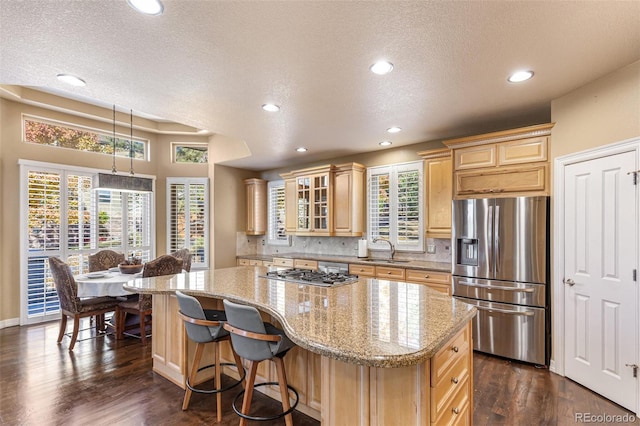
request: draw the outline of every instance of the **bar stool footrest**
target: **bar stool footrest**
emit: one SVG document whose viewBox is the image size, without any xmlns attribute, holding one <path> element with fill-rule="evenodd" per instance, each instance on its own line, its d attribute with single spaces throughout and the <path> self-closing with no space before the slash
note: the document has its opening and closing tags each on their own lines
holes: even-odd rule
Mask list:
<svg viewBox="0 0 640 426">
<path fill-rule="evenodd" d="M 242 377 L 236 381 L 234 379 L 233 383 L 223 388 L 208 390 L 192 387 L 189 381 L 189 377 L 186 378 L 185 384 L 187 388 L 193 392 L 197 393 L 208 394 L 214 394 L 226 391 L 231 389 L 237 386 L 242 383 L 246 375 L 246 371 L 243 367 Z M 215 364 L 211 364 L 206 366 L 202 367 L 197 370 L 199 372 L 211 368 L 215 368 Z M 228 366 L 237 367 L 236 364 L 230 363 L 220 363 L 220 366 Z"/>
<path fill-rule="evenodd" d="M 256 417 L 247 415 L 242 413 L 237 407 L 237 402 L 244 394 L 246 390 L 242 390 L 234 399 L 232 405 L 233 409 L 237 415 L 248 420 L 257 421 L 269 421 L 278 419 L 283 417 L 293 412 L 298 404 L 299 400 L 299 395 L 295 388 L 287 384 L 287 388 L 293 392 L 295 396 L 295 402 L 288 410 L 271 417 Z M 258 387 L 272 385 L 279 385 L 279 382 L 265 382 L 265 383 L 254 384 L 254 389 Z"/>
</svg>

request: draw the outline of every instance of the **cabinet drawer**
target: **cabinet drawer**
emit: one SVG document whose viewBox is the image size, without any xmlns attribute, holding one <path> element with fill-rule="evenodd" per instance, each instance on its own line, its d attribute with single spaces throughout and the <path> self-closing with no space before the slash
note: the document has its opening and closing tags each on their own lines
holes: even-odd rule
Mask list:
<svg viewBox="0 0 640 426">
<path fill-rule="evenodd" d="M 462 387 L 453 396 L 449 404 L 443 407 L 439 412 L 439 417 L 434 418 L 435 405 L 431 405 L 432 424 L 443 425 L 471 425 L 472 423 L 470 407 L 470 398 L 471 394 L 470 385 L 471 381 L 467 378 L 462 384 Z"/>
<path fill-rule="evenodd" d="M 294 259 L 293 264 L 294 268 L 307 269 L 316 270 L 318 267 L 318 261 L 299 259 Z"/>
<path fill-rule="evenodd" d="M 447 273 L 430 271 L 420 270 L 406 269 L 406 280 L 409 282 L 442 284 L 451 285 L 451 276 Z"/>
<path fill-rule="evenodd" d="M 237 265 L 240 266 L 249 266 L 250 264 L 250 263 L 249 259 L 239 258 L 241 259 L 237 259 Z"/>
<path fill-rule="evenodd" d="M 454 166 L 455 170 L 459 170 L 488 167 L 493 167 L 497 165 L 496 156 L 496 145 L 494 144 L 477 146 L 454 150 Z"/>
<path fill-rule="evenodd" d="M 360 276 L 375 277 L 376 273 L 376 267 L 373 265 L 369 265 L 349 264 L 349 274 L 354 274 Z"/>
<path fill-rule="evenodd" d="M 465 357 L 470 363 L 470 348 L 471 336 L 470 338 L 471 325 L 469 324 L 452 338 L 436 353 L 432 359 L 431 378 L 431 386 L 434 387 L 445 377 L 450 375 L 453 367 L 458 360 Z"/>
<path fill-rule="evenodd" d="M 294 260 L 293 259 L 285 258 L 275 258 L 274 256 L 273 261 L 273 266 L 283 267 L 292 268 L 294 264 Z"/>
<path fill-rule="evenodd" d="M 249 260 L 249 265 L 254 266 L 262 266 L 263 264 L 264 263 L 260 260 Z"/>
<path fill-rule="evenodd" d="M 548 137 L 536 137 L 504 142 L 498 145 L 498 164 L 503 165 L 508 165 L 530 163 L 534 162 L 547 161 L 548 157 Z"/>
<path fill-rule="evenodd" d="M 456 397 L 457 393 L 464 390 L 465 383 L 468 382 L 468 378 L 470 373 L 470 358 L 467 356 L 459 358 L 449 371 L 449 374 L 443 375 L 440 382 L 431 390 L 431 400 L 432 420 L 435 420 L 442 415 L 446 407 L 450 405 L 452 400 Z"/>
<path fill-rule="evenodd" d="M 393 280 L 400 280 L 405 281 L 405 269 L 401 268 L 386 267 L 380 266 L 376 266 L 376 277 L 388 279 Z"/>
</svg>

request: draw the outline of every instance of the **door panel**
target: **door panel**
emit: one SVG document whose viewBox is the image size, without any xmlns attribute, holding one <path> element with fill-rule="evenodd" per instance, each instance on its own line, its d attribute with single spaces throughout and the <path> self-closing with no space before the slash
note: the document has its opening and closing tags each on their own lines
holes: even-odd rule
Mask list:
<svg viewBox="0 0 640 426">
<path fill-rule="evenodd" d="M 565 372 L 567 376 L 632 411 L 636 411 L 638 398 L 636 379 L 629 364 L 637 364 L 638 306 L 637 284 L 633 278 L 633 272 L 637 267 L 637 237 L 638 233 L 637 190 L 627 172 L 637 170 L 634 152 L 627 152 L 566 166 L 564 187 L 565 267 Z"/>
<path fill-rule="evenodd" d="M 454 200 L 453 205 L 453 222 L 452 226 L 453 244 L 453 256 L 454 262 L 453 275 L 492 279 L 493 271 L 490 254 L 492 248 L 491 233 L 492 229 L 490 225 L 492 220 L 489 207 L 492 199 L 470 199 L 468 200 Z"/>
</svg>

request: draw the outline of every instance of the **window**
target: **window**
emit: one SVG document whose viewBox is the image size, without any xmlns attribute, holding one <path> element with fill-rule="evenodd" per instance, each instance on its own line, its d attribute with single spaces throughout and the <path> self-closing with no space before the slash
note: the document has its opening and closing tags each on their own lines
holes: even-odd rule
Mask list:
<svg viewBox="0 0 640 426">
<path fill-rule="evenodd" d="M 172 143 L 173 151 L 173 161 L 176 163 L 208 163 L 208 144 L 204 143 L 191 143 L 187 144 L 183 143 Z"/>
<path fill-rule="evenodd" d="M 71 149 L 89 152 L 94 152 L 113 155 L 113 135 L 79 126 L 71 126 L 56 122 L 33 118 L 25 117 L 23 121 L 24 126 L 24 142 Z M 130 138 L 116 137 L 115 146 L 115 156 L 130 158 Z M 146 150 L 148 141 L 140 139 L 133 139 L 133 151 L 134 159 L 147 159 Z"/>
<path fill-rule="evenodd" d="M 368 237 L 371 249 L 389 249 L 388 244 L 383 242 L 373 243 L 374 238 L 378 238 L 390 241 L 398 251 L 424 251 L 422 202 L 423 194 L 423 161 L 369 168 L 367 172 L 368 212 Z"/>
<path fill-rule="evenodd" d="M 290 237 L 285 234 L 285 193 L 284 180 L 268 182 L 268 244 L 275 245 L 290 245 Z"/>
<path fill-rule="evenodd" d="M 125 193 L 93 190 L 92 185 L 94 172 L 56 165 L 31 162 L 20 161 L 22 187 L 26 188 L 21 192 L 21 226 L 23 238 L 21 262 L 24 266 L 21 281 L 22 306 L 21 313 L 21 324 L 59 318 L 59 302 L 47 260 L 52 256 L 59 257 L 70 265 L 75 275 L 88 271 L 88 256 L 103 248 L 108 248 L 127 254 L 134 254 L 147 261 L 153 257 L 152 224 L 152 193 Z"/>
<path fill-rule="evenodd" d="M 167 243 L 167 252 L 170 253 L 187 247 L 192 254 L 192 268 L 207 268 L 209 256 L 209 231 L 208 182 L 208 178 L 167 178 Z"/>
</svg>

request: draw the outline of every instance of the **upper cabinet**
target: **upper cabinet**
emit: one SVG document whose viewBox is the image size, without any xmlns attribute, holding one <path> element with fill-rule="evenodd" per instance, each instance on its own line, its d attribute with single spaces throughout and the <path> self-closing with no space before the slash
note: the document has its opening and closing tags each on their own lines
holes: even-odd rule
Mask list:
<svg viewBox="0 0 640 426">
<path fill-rule="evenodd" d="M 285 179 L 285 203 L 286 215 L 285 228 L 287 233 L 298 235 L 333 236 L 362 236 L 364 220 L 363 214 L 364 166 L 356 163 L 348 163 L 339 165 L 329 165 L 294 171 L 280 175 Z"/>
<path fill-rule="evenodd" d="M 247 214 L 246 231 L 246 235 L 263 235 L 266 233 L 267 223 L 267 184 L 265 180 L 254 178 L 244 179 L 246 190 L 246 200 L 247 206 L 246 210 Z"/>
<path fill-rule="evenodd" d="M 429 238 L 451 238 L 452 182 L 452 163 L 451 150 L 447 148 L 438 149 L 419 152 L 417 154 L 425 160 L 426 200 L 426 236 Z"/>
<path fill-rule="evenodd" d="M 459 199 L 485 197 L 488 195 L 500 197 L 524 195 L 549 195 L 549 140 L 553 123 L 545 124 L 443 141 L 446 146 L 453 151 L 453 199 Z"/>
</svg>

